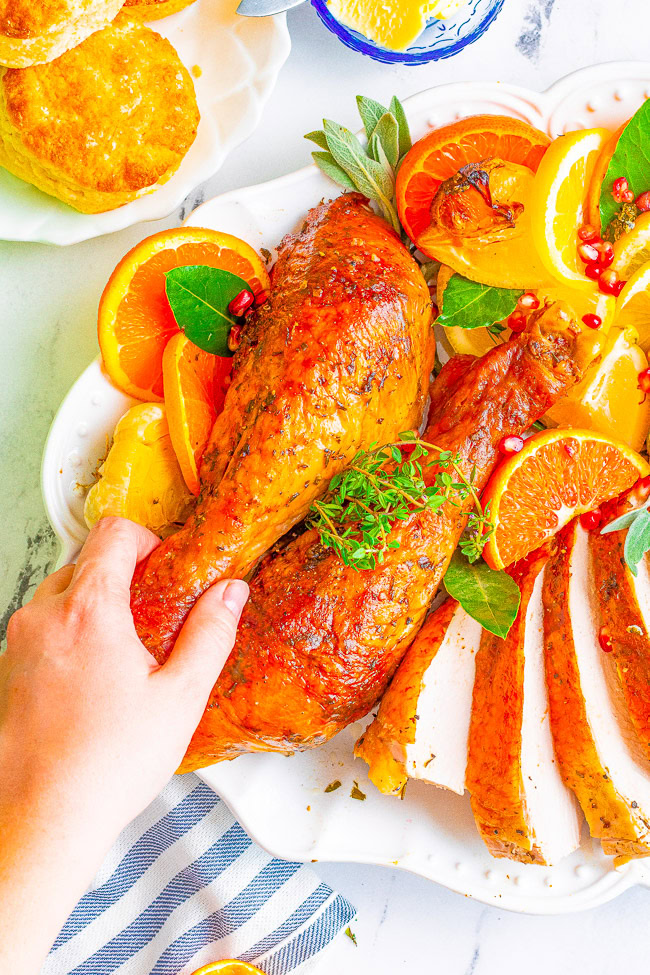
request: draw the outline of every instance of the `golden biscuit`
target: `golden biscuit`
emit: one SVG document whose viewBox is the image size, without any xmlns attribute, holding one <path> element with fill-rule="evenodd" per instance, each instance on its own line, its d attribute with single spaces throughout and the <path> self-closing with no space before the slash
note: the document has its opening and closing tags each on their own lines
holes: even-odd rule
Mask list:
<svg viewBox="0 0 650 975">
<path fill-rule="evenodd" d="M 0 0 L 0 65 L 20 68 L 53 60 L 71 48 L 76 46 L 92 33 L 108 25 L 120 10 L 123 0 Z"/>
<path fill-rule="evenodd" d="M 87 214 L 113 209 L 157 188 L 172 176 L 195 139 L 199 117 L 192 80 L 171 44 L 149 28 L 120 14 L 111 25 L 87 38 L 81 45 L 51 63 L 22 69 L 0 69 L 0 166 Z"/>
<path fill-rule="evenodd" d="M 129 15 L 145 21 L 149 21 L 162 18 L 178 12 L 196 1 L 194 0 L 126 0 L 124 8 Z"/>
</svg>

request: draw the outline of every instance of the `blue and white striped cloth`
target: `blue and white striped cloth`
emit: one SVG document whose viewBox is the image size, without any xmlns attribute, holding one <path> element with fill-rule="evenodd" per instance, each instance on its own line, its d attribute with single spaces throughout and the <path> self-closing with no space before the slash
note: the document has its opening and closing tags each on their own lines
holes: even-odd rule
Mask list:
<svg viewBox="0 0 650 975">
<path fill-rule="evenodd" d="M 317 956 L 349 923 L 355 912 L 350 904 L 318 879 L 310 868 L 270 857 L 248 837 L 221 799 L 194 775 L 176 776 L 161 794 L 119 837 L 90 889 L 80 901 L 61 932 L 42 971 L 44 975 L 185 975 L 210 962 L 224 958 L 237 958 L 258 965 L 267 975 L 310 972 Z"/>
</svg>

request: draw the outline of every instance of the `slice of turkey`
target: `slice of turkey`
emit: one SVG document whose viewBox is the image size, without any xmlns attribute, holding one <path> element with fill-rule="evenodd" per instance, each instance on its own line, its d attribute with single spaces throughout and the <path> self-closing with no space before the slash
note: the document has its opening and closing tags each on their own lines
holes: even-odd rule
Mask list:
<svg viewBox="0 0 650 975">
<path fill-rule="evenodd" d="M 456 601 L 448 598 L 429 618 L 405 656 L 382 701 L 376 718 L 368 727 L 357 744 L 355 752 L 369 764 L 369 777 L 382 792 L 398 794 L 410 776 L 464 794 L 468 736 L 474 677 L 474 658 L 480 642 L 481 626 L 464 612 Z"/>
<path fill-rule="evenodd" d="M 612 655 L 631 720 L 646 755 L 650 759 L 650 578 L 647 555 L 638 566 L 635 577 L 627 566 L 624 557 L 626 531 L 605 534 L 591 533 L 589 539 L 600 618 L 600 625 L 604 627 L 611 641 Z"/>
<path fill-rule="evenodd" d="M 417 721 L 414 741 L 406 746 L 406 770 L 409 777 L 419 779 L 460 794 L 464 794 L 469 730 L 475 670 L 475 657 L 480 644 L 482 627 L 459 606 L 454 613 L 443 640 L 424 673 L 417 704 Z"/>
<path fill-rule="evenodd" d="M 545 557 L 540 557 L 515 574 L 522 595 L 519 615 L 504 640 L 484 632 L 477 658 L 472 717 L 470 729 L 467 782 L 472 798 L 472 807 L 479 832 L 492 855 L 530 863 L 553 864 L 579 847 L 581 818 L 573 796 L 563 783 L 555 755 L 548 713 L 548 701 L 544 664 L 542 582 Z"/>
<path fill-rule="evenodd" d="M 592 835 L 600 839 L 606 852 L 630 855 L 647 855 L 650 851 L 650 764 L 644 754 L 630 718 L 612 654 L 604 652 L 599 641 L 600 622 L 591 554 L 587 535 L 574 521 L 558 538 L 558 551 L 546 568 L 543 596 L 547 678 L 552 726 L 556 751 L 565 783 L 574 791 L 588 822 Z"/>
</svg>

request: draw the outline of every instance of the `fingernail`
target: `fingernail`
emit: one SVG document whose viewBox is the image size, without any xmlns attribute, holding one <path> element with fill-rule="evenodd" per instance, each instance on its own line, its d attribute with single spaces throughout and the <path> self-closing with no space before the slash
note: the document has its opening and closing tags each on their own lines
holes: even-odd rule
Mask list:
<svg viewBox="0 0 650 975">
<path fill-rule="evenodd" d="M 249 587 L 247 583 L 241 580 L 234 580 L 229 582 L 224 591 L 222 599 L 225 604 L 233 614 L 238 621 L 247 600 L 249 593 Z"/>
</svg>

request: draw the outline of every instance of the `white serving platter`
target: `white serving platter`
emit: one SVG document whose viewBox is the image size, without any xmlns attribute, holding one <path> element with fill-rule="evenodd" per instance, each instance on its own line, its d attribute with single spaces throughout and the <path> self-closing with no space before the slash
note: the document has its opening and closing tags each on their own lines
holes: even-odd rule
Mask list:
<svg viewBox="0 0 650 975">
<path fill-rule="evenodd" d="M 83 214 L 12 175 L 0 166 L 0 240 L 27 241 L 67 245 L 124 229 L 140 222 L 162 219 L 179 207 L 188 194 L 219 170 L 229 153 L 254 132 L 291 47 L 285 14 L 263 18 L 249 18 L 236 15 L 237 0 L 198 0 L 177 14 L 151 23 L 152 28 L 170 40 L 193 79 L 201 116 L 196 139 L 174 176 L 158 190 L 117 209 L 98 214 Z"/>
<path fill-rule="evenodd" d="M 650 865 L 640 861 L 616 869 L 585 832 L 581 850 L 551 869 L 491 858 L 477 834 L 467 796 L 462 798 L 418 782 L 409 782 L 404 800 L 380 795 L 367 779 L 365 762 L 353 759 L 353 745 L 365 722 L 360 722 L 341 733 L 325 747 L 292 756 L 253 754 L 203 770 L 201 777 L 221 795 L 253 838 L 275 856 L 298 861 L 346 861 L 400 867 L 486 903 L 521 912 L 551 914 L 582 910 L 604 903 L 636 883 L 650 886 Z M 650 63 L 611 63 L 577 72 L 541 94 L 506 85 L 477 83 L 447 85 L 413 96 L 405 104 L 415 139 L 430 127 L 476 113 L 498 113 L 519 117 L 555 136 L 577 128 L 604 125 L 614 128 L 631 115 L 650 92 Z M 86 534 L 82 513 L 84 489 L 117 419 L 133 401 L 112 387 L 96 359 L 73 386 L 54 420 L 43 457 L 42 486 L 47 514 L 62 544 L 62 562 L 73 559 Z M 244 237 L 252 246 L 272 249 L 284 233 L 294 229 L 311 205 L 336 192 L 330 182 L 313 166 L 271 182 L 232 192 L 205 203 L 192 214 L 188 223 L 216 228 Z M 366 796 L 365 802 L 350 797 L 355 781 Z M 337 779 L 343 784 L 336 791 L 325 793 L 325 787 Z"/>
</svg>

